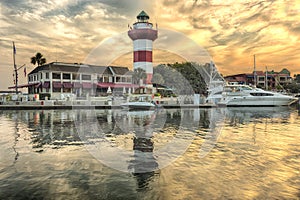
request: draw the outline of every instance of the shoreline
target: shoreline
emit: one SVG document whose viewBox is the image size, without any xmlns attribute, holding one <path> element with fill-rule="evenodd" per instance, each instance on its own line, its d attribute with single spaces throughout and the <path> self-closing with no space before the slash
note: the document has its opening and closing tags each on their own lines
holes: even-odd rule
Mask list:
<svg viewBox="0 0 300 200">
<path fill-rule="evenodd" d="M 105 110 L 110 109 L 122 109 L 122 107 L 118 105 L 100 105 L 102 106 L 96 105 L 95 106 L 89 105 L 0 105 L 0 110 L 62 110 L 81 109 L 101 109 Z M 200 104 L 196 105 L 192 104 L 183 104 L 181 105 L 176 104 L 172 105 L 161 105 L 163 109 L 168 109 L 187 108 L 212 108 L 216 107 L 215 105 L 211 104 Z"/>
</svg>

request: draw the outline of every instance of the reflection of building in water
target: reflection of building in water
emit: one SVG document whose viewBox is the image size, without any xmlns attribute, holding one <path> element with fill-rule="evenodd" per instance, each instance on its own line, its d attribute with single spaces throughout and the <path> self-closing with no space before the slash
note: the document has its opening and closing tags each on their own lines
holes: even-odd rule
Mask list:
<svg viewBox="0 0 300 200">
<path fill-rule="evenodd" d="M 257 132 L 258 134 L 261 130 L 261 125 L 264 124 L 265 133 L 266 133 L 268 129 L 268 125 L 279 123 L 285 123 L 289 120 L 290 116 L 290 108 L 286 106 L 283 106 L 279 107 L 253 107 L 255 108 L 244 107 L 243 109 L 235 107 L 231 107 L 225 108 L 222 111 L 224 116 L 226 116 L 226 120 L 229 125 L 233 127 L 237 127 L 243 124 L 243 125 L 247 124 L 247 126 L 252 126 L 252 137 L 254 145 L 256 142 Z"/>
<path fill-rule="evenodd" d="M 240 108 L 230 107 L 222 109 L 223 115 L 226 115 L 226 120 L 229 120 L 231 125 L 233 125 L 252 122 L 254 118 L 255 119 L 259 119 L 258 123 L 262 121 L 261 120 L 273 119 L 277 119 L 286 120 L 290 117 L 290 108 L 286 106 L 282 106 L 278 107 L 268 107 L 250 108 L 245 107 L 242 109 Z"/>
<path fill-rule="evenodd" d="M 7 117 L 11 119 L 18 118 L 19 122 L 27 126 L 30 132 L 30 138 L 32 141 L 32 147 L 38 151 L 42 150 L 43 146 L 48 145 L 57 148 L 61 147 L 65 145 L 78 145 L 82 144 L 81 139 L 77 133 L 76 127 L 74 123 L 74 111 L 68 110 L 60 111 L 62 110 L 45 110 L 41 111 L 35 110 L 28 110 L 30 111 L 14 112 L 7 112 Z"/>
</svg>

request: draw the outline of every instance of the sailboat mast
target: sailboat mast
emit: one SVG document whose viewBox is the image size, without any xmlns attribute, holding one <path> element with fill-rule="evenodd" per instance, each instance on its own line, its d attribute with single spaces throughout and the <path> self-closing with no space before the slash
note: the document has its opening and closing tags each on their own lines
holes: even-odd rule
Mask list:
<svg viewBox="0 0 300 200">
<path fill-rule="evenodd" d="M 254 85 L 256 88 L 257 83 L 257 79 L 256 68 L 256 58 L 254 53 L 254 73 L 253 71 L 254 75 Z"/>
<path fill-rule="evenodd" d="M 18 93 L 18 77 L 17 68 L 16 64 L 15 59 L 16 50 L 14 40 L 13 43 L 13 62 L 14 66 L 15 78 L 15 89 L 17 95 Z"/>
<path fill-rule="evenodd" d="M 265 77 L 266 75 L 265 80 L 265 87 L 267 91 L 268 89 L 268 69 L 266 65 L 266 68 Z"/>
</svg>

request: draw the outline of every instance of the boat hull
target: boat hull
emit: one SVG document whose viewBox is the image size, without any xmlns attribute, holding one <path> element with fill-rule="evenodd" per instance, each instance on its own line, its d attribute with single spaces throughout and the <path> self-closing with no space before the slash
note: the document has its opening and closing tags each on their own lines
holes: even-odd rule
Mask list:
<svg viewBox="0 0 300 200">
<path fill-rule="evenodd" d="M 240 96 L 234 97 L 228 97 L 224 99 L 220 99 L 222 100 L 217 104 L 220 106 L 237 107 L 248 106 L 255 107 L 270 106 L 268 107 L 277 106 L 288 106 L 296 102 L 297 100 L 298 99 L 287 96 L 281 95 L 283 96 L 276 96 L 276 98 L 272 97 L 260 97 L 244 96 L 238 97 Z"/>
<path fill-rule="evenodd" d="M 121 103 L 121 107 L 124 109 L 129 110 L 152 110 L 156 108 L 156 107 L 153 103 L 143 102 L 130 102 L 122 104 Z"/>
</svg>

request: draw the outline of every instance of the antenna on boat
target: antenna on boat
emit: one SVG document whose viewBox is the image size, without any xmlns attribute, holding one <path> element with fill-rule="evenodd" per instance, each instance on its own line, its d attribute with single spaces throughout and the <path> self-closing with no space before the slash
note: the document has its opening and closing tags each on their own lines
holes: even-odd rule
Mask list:
<svg viewBox="0 0 300 200">
<path fill-rule="evenodd" d="M 254 87 L 258 86 L 257 85 L 257 81 L 256 78 L 257 80 L 256 67 L 256 59 L 255 55 L 256 57 L 255 53 L 253 56 L 254 56 L 254 73 L 253 71 L 254 77 Z"/>
</svg>

